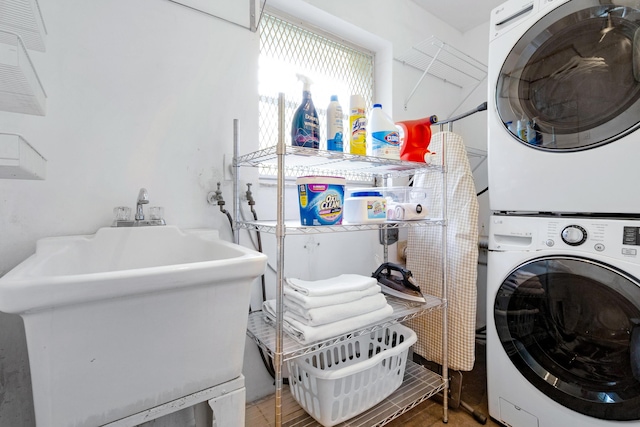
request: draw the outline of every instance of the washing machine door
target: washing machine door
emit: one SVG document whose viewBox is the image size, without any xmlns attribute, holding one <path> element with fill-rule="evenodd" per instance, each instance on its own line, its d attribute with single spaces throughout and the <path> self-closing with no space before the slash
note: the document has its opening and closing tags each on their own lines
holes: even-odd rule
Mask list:
<svg viewBox="0 0 640 427">
<path fill-rule="evenodd" d="M 640 420 L 640 315 L 640 284 L 636 279 L 613 267 L 590 259 L 564 256 L 549 256 L 532 260 L 520 266 L 508 275 L 497 292 L 493 313 L 498 336 L 511 361 L 525 378 L 547 396 L 568 408 L 589 416 L 610 420 Z"/>
<path fill-rule="evenodd" d="M 536 149 L 564 152 L 588 149 L 612 142 L 637 129 L 640 118 L 640 12 L 640 3 L 632 0 L 572 0 L 555 9 L 534 24 L 516 43 L 504 62 L 497 81 L 496 102 L 498 112 L 505 127 L 510 130 L 516 140 Z"/>
</svg>

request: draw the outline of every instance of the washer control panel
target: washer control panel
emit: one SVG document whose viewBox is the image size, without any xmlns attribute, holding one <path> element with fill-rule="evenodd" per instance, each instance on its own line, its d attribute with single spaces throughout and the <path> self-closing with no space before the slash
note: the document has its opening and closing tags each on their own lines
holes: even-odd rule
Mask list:
<svg viewBox="0 0 640 427">
<path fill-rule="evenodd" d="M 527 215 L 518 216 L 514 215 L 499 215 L 494 214 L 491 218 L 489 237 L 489 250 L 508 251 L 512 250 L 527 251 L 557 251 L 561 253 L 573 251 L 586 255 L 596 254 L 640 264 L 640 218 L 591 218 L 587 216 L 563 216 Z"/>
<path fill-rule="evenodd" d="M 582 227 L 578 225 L 571 225 L 564 227 L 561 233 L 561 237 L 564 242 L 569 245 L 574 246 L 578 246 L 584 243 L 587 239 L 587 231 Z"/>
</svg>

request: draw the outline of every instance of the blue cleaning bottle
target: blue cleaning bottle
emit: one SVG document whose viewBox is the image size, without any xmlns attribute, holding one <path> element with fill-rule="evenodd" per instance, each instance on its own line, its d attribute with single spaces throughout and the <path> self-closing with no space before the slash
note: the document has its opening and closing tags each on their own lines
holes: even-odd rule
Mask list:
<svg viewBox="0 0 640 427">
<path fill-rule="evenodd" d="M 327 109 L 327 150 L 334 151 L 338 151 L 342 152 L 344 147 L 343 138 L 344 133 L 343 116 L 343 111 L 338 101 L 337 95 L 332 95 L 330 99 L 330 103 Z"/>
<path fill-rule="evenodd" d="M 319 135 L 319 119 L 311 97 L 310 86 L 312 82 L 309 78 L 301 74 L 297 74 L 298 80 L 303 81 L 303 101 L 297 109 L 294 114 L 292 122 L 291 138 L 293 146 L 298 146 L 318 149 L 320 140 Z"/>
</svg>

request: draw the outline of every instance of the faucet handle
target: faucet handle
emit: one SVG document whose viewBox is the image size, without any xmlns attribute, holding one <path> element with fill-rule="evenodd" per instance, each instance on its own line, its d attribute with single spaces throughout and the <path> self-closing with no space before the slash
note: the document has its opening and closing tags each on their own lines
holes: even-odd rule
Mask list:
<svg viewBox="0 0 640 427">
<path fill-rule="evenodd" d="M 149 219 L 152 220 L 163 220 L 164 218 L 164 208 L 160 206 L 153 206 L 149 208 Z"/>
<path fill-rule="evenodd" d="M 149 196 L 147 191 L 146 188 L 141 188 L 139 191 L 137 202 L 139 204 L 145 204 L 149 203 Z"/>
<path fill-rule="evenodd" d="M 130 220 L 131 212 L 131 208 L 124 206 L 118 206 L 113 209 L 114 221 L 128 221 Z"/>
</svg>

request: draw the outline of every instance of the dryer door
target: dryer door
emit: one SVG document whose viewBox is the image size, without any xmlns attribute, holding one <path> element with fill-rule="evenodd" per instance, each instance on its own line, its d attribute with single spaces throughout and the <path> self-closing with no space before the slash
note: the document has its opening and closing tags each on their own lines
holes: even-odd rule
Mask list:
<svg viewBox="0 0 640 427">
<path fill-rule="evenodd" d="M 538 149 L 563 152 L 588 149 L 611 142 L 635 130 L 640 117 L 640 11 L 630 5 L 639 3 L 632 0 L 571 0 L 549 13 L 531 27 L 516 44 L 506 59 L 498 77 L 496 95 L 497 109 L 503 123 L 519 142 Z"/>
<path fill-rule="evenodd" d="M 584 258 L 564 256 L 550 256 L 532 260 L 514 270 L 504 281 L 497 293 L 494 308 L 495 325 L 502 345 L 513 363 L 525 378 L 547 396 L 568 408 L 589 416 L 610 420 L 640 420 L 640 328 L 640 283 L 634 278 L 608 265 Z"/>
</svg>

